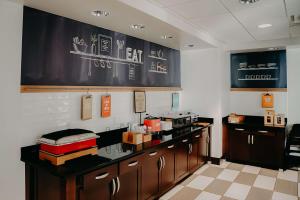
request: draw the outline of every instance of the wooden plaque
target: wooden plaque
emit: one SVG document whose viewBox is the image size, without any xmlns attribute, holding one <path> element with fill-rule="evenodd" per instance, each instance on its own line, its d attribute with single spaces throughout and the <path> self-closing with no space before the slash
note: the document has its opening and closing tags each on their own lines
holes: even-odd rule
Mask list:
<svg viewBox="0 0 300 200">
<path fill-rule="evenodd" d="M 135 91 L 134 94 L 134 103 L 135 113 L 141 113 L 146 112 L 146 96 L 144 91 Z"/>
<path fill-rule="evenodd" d="M 92 103 L 93 99 L 92 95 L 84 95 L 83 97 L 82 95 L 81 106 L 81 119 L 83 120 L 87 120 L 92 119 Z"/>
<path fill-rule="evenodd" d="M 265 93 L 263 94 L 262 95 L 262 108 L 273 108 L 274 106 L 274 99 L 273 94 Z"/>
<path fill-rule="evenodd" d="M 111 96 L 109 95 L 104 95 L 106 96 L 102 96 L 101 99 L 101 115 L 103 118 L 110 117 L 111 115 Z"/>
</svg>

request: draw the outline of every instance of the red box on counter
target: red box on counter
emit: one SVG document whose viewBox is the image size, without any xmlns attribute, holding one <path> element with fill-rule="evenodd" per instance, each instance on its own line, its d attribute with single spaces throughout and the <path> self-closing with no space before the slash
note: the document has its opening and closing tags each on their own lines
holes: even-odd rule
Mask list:
<svg viewBox="0 0 300 200">
<path fill-rule="evenodd" d="M 92 138 L 94 139 L 90 139 L 83 141 L 81 141 L 73 143 L 60 145 L 53 145 L 42 143 L 40 146 L 40 150 L 48 152 L 53 154 L 58 155 L 64 154 L 77 151 L 84 149 L 90 148 L 91 147 L 96 146 L 96 138 Z"/>
</svg>

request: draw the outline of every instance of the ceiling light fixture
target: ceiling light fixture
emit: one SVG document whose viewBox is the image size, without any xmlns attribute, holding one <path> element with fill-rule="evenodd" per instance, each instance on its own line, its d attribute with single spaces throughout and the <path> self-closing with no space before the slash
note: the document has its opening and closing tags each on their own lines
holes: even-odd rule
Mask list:
<svg viewBox="0 0 300 200">
<path fill-rule="evenodd" d="M 194 47 L 194 44 L 188 44 L 190 45 L 186 45 L 191 48 Z"/>
<path fill-rule="evenodd" d="M 101 10 L 94 10 L 96 11 L 92 11 L 91 14 L 94 16 L 100 17 L 101 16 L 105 16 L 106 17 L 110 15 L 110 12 Z"/>
<path fill-rule="evenodd" d="M 268 50 L 278 50 L 280 48 L 275 47 L 272 47 L 268 48 Z"/>
<path fill-rule="evenodd" d="M 134 24 L 130 26 L 132 29 L 137 30 L 141 30 L 145 28 L 145 25 L 141 24 Z"/>
<path fill-rule="evenodd" d="M 260 0 L 240 0 L 240 3 L 243 4 L 252 4 Z"/>
<path fill-rule="evenodd" d="M 265 24 L 262 24 L 258 25 L 258 28 L 263 28 L 261 29 L 266 28 L 272 27 L 272 24 L 267 24 L 269 23 Z"/>
<path fill-rule="evenodd" d="M 172 39 L 174 37 L 170 35 L 164 35 L 160 37 L 163 39 Z"/>
</svg>

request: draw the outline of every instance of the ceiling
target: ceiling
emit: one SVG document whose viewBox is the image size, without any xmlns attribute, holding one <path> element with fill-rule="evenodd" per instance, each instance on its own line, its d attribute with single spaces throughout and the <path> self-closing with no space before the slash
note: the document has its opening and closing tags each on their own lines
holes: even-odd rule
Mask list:
<svg viewBox="0 0 300 200">
<path fill-rule="evenodd" d="M 300 37 L 300 25 L 292 27 L 289 27 L 289 17 L 293 14 L 300 15 L 300 0 L 262 0 L 250 5 L 240 3 L 239 0 L 147 0 L 150 2 L 164 9 L 168 12 L 176 14 L 180 16 L 189 23 L 200 29 L 204 29 L 215 38 L 227 44 L 238 43 L 244 43 L 257 41 L 274 40 Z M 264 24 L 269 23 L 273 25 L 272 27 L 264 29 L 256 27 L 260 24 Z"/>
<path fill-rule="evenodd" d="M 296 41 L 300 43 L 300 25 L 294 26 L 290 26 L 289 19 L 290 15 L 300 15 L 300 0 L 261 0 L 251 5 L 243 5 L 237 0 L 62 0 L 10 0 L 35 8 L 90 24 L 108 29 L 177 49 L 211 48 L 216 46 L 238 48 L 244 44 L 245 47 L 251 44 L 265 44 L 265 46 L 277 46 L 271 41 L 280 41 L 280 46 L 284 46 L 292 43 Z M 111 12 L 108 17 L 96 17 L 91 15 L 92 10 L 103 10 Z M 147 27 L 143 30 L 132 30 L 129 26 L 133 24 L 142 24 Z M 274 26 L 266 29 L 260 29 L 256 26 L 264 23 L 270 23 Z M 173 39 L 162 39 L 161 35 L 172 35 Z M 187 47 L 192 43 L 194 47 Z"/>
<path fill-rule="evenodd" d="M 16 1 L 30 7 L 34 8 L 83 22 L 115 31 L 146 40 L 176 49 L 180 49 L 187 48 L 187 45 L 194 44 L 194 48 L 212 48 L 211 44 L 198 38 L 194 35 L 185 32 L 171 25 L 149 15 L 139 10 L 133 8 L 116 0 L 43 0 L 10 0 L 12 1 Z M 110 12 L 109 17 L 96 17 L 90 14 L 95 10 L 104 10 Z M 143 30 L 134 30 L 129 27 L 133 24 L 143 24 L 147 27 Z M 175 37 L 172 39 L 163 39 L 160 37 L 167 34 Z"/>
</svg>

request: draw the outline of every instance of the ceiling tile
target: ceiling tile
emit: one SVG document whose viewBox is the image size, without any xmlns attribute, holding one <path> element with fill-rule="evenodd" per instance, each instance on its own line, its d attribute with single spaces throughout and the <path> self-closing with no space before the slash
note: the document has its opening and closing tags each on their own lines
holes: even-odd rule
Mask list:
<svg viewBox="0 0 300 200">
<path fill-rule="evenodd" d="M 288 16 L 295 15 L 300 15 L 300 0 L 285 0 L 286 4 L 286 5 Z"/>
<path fill-rule="evenodd" d="M 150 0 L 148 1 L 154 2 L 162 6 L 163 7 L 173 6 L 178 4 L 182 4 L 187 2 L 189 1 L 193 1 L 191 0 Z"/>
<path fill-rule="evenodd" d="M 192 0 L 194 1 L 189 1 L 183 4 L 179 4 L 174 6 L 167 7 L 171 10 L 182 16 L 187 19 L 191 19 L 208 16 L 212 16 L 222 14 L 228 13 L 228 12 L 222 5 L 218 0 Z"/>
<path fill-rule="evenodd" d="M 210 17 L 204 17 L 193 20 L 192 22 L 197 25 L 202 26 L 206 28 L 208 32 L 218 39 L 227 43 L 243 42 L 247 42 L 254 41 L 254 39 L 248 33 L 234 18 L 231 14 L 220 14 L 222 15 L 218 15 Z"/>
</svg>

